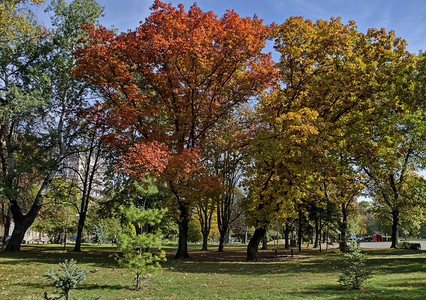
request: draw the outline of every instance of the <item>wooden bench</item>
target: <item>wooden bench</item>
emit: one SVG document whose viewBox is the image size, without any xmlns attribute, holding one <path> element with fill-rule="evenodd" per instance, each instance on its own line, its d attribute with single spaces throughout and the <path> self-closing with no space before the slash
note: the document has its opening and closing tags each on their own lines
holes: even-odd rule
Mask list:
<svg viewBox="0 0 426 300">
<path fill-rule="evenodd" d="M 290 249 L 281 248 L 283 249 L 280 248 L 278 249 L 274 249 L 276 258 L 278 255 L 278 251 L 282 250 L 284 251 L 288 251 L 289 249 L 291 253 L 291 257 L 293 257 L 293 251 L 295 250 L 290 248 Z"/>
<path fill-rule="evenodd" d="M 43 244 L 46 242 L 44 240 L 40 239 L 35 239 L 31 241 L 34 245 L 36 242 L 37 244 L 42 243 Z"/>
</svg>

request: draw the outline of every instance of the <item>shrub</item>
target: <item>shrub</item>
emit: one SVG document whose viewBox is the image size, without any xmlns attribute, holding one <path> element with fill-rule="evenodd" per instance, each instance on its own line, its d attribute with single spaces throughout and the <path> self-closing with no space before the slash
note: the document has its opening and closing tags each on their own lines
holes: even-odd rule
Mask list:
<svg viewBox="0 0 426 300">
<path fill-rule="evenodd" d="M 370 272 L 365 265 L 365 255 L 361 253 L 359 245 L 354 241 L 349 245 L 348 252 L 344 256 L 346 257 L 345 264 L 345 268 L 342 274 L 339 279 L 339 283 L 348 288 L 353 289 L 361 289 L 364 282 L 371 277 Z"/>
<path fill-rule="evenodd" d="M 399 248 L 402 249 L 421 250 L 421 244 L 419 243 L 411 243 L 404 241 L 400 241 L 399 244 Z"/>
<path fill-rule="evenodd" d="M 201 241 L 203 237 L 199 226 L 192 220 L 191 220 L 188 225 L 188 242 L 193 243 L 195 243 Z"/>
<path fill-rule="evenodd" d="M 58 295 L 54 298 L 49 298 L 46 291 L 44 297 L 49 300 L 52 299 L 60 299 L 64 298 L 67 300 L 69 299 L 70 290 L 83 282 L 88 274 L 89 273 L 82 268 L 77 268 L 75 260 L 72 259 L 68 262 L 66 259 L 64 263 L 59 264 L 60 267 L 57 271 L 55 268 L 51 268 L 49 272 L 44 275 L 45 279 L 49 281 L 53 281 L 55 287 L 59 290 Z"/>
<path fill-rule="evenodd" d="M 414 250 L 420 250 L 421 248 L 421 244 L 419 243 L 409 243 L 409 249 Z"/>
</svg>

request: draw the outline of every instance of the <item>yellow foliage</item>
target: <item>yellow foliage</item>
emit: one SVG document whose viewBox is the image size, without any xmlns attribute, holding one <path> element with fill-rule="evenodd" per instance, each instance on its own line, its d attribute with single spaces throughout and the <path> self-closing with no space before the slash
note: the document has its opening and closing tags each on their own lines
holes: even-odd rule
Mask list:
<svg viewBox="0 0 426 300">
<path fill-rule="evenodd" d="M 209 238 L 216 238 L 220 236 L 220 234 L 218 228 L 217 216 L 216 209 L 213 207 L 214 210 L 211 221 L 211 227 L 210 231 Z M 193 220 L 196 226 L 196 228 L 200 229 L 200 235 L 201 233 L 201 225 L 199 220 L 198 217 L 194 217 Z"/>
<path fill-rule="evenodd" d="M 36 29 L 32 21 L 32 16 L 31 11 L 22 7 L 26 4 L 41 4 L 44 0 L 0 0 L 0 37 L 1 41 L 9 41 L 21 35 L 25 35 L 30 33 L 36 31 Z"/>
</svg>

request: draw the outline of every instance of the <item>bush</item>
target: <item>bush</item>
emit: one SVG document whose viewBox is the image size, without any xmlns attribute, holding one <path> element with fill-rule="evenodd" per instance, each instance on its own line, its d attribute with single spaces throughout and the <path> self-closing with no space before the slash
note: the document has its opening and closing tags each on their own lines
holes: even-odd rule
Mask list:
<svg viewBox="0 0 426 300">
<path fill-rule="evenodd" d="M 83 282 L 88 274 L 89 273 L 82 268 L 77 269 L 76 265 L 76 261 L 72 259 L 68 262 L 66 259 L 64 263 L 59 264 L 60 267 L 58 271 L 54 268 L 50 269 L 48 273 L 44 275 L 45 279 L 49 281 L 53 281 L 55 287 L 59 290 L 58 295 L 54 298 L 49 298 L 46 291 L 44 297 L 49 300 L 52 299 L 60 299 L 64 298 L 67 300 L 69 299 L 70 290 Z"/>
<path fill-rule="evenodd" d="M 421 244 L 419 243 L 409 243 L 409 249 L 414 250 L 421 250 Z"/>
<path fill-rule="evenodd" d="M 400 241 L 399 244 L 399 248 L 402 249 L 419 250 L 421 249 L 421 244 L 419 243 L 411 243 L 404 241 Z"/>
<path fill-rule="evenodd" d="M 195 243 L 201 241 L 203 238 L 201 231 L 199 227 L 193 220 L 191 220 L 188 225 L 188 242 Z"/>
<path fill-rule="evenodd" d="M 348 288 L 353 289 L 361 289 L 364 282 L 371 277 L 370 272 L 365 265 L 365 255 L 361 253 L 359 245 L 354 241 L 349 245 L 348 252 L 344 256 L 346 257 L 345 264 L 345 268 L 342 274 L 339 279 L 339 283 Z"/>
</svg>

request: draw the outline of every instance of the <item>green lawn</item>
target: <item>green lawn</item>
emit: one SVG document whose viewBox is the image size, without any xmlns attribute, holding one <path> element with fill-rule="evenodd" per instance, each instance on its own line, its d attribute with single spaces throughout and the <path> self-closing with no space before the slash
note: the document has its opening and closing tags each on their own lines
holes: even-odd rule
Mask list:
<svg viewBox="0 0 426 300">
<path fill-rule="evenodd" d="M 256 263 L 245 262 L 244 246 L 229 248 L 225 254 L 219 254 L 214 251 L 204 252 L 198 251 L 199 245 L 190 247 L 192 260 L 178 261 L 171 259 L 165 263 L 163 276 L 152 284 L 148 291 L 132 291 L 134 274 L 130 271 L 119 267 L 111 256 L 115 251 L 115 247 L 95 247 L 85 246 L 82 253 L 64 252 L 62 248 L 49 245 L 28 245 L 19 253 L 8 253 L 0 252 L 0 299 L 42 299 L 45 290 L 52 294 L 55 289 L 41 277 L 52 267 L 57 267 L 58 263 L 71 258 L 77 259 L 78 265 L 88 270 L 99 269 L 94 273 L 90 273 L 80 287 L 70 293 L 72 298 L 92 299 L 99 295 L 103 299 L 306 299 L 425 299 L 426 291 L 426 252 L 411 250 L 366 250 L 368 264 L 373 273 L 373 278 L 366 284 L 365 289 L 357 291 L 344 290 L 337 282 L 342 264 L 343 255 L 333 251 L 321 252 L 305 249 L 300 253 L 296 252 L 293 258 L 285 251 L 281 251 L 276 259 L 272 251 L 260 251 L 261 261 Z M 169 245 L 170 257 L 173 255 L 174 245 Z"/>
</svg>

